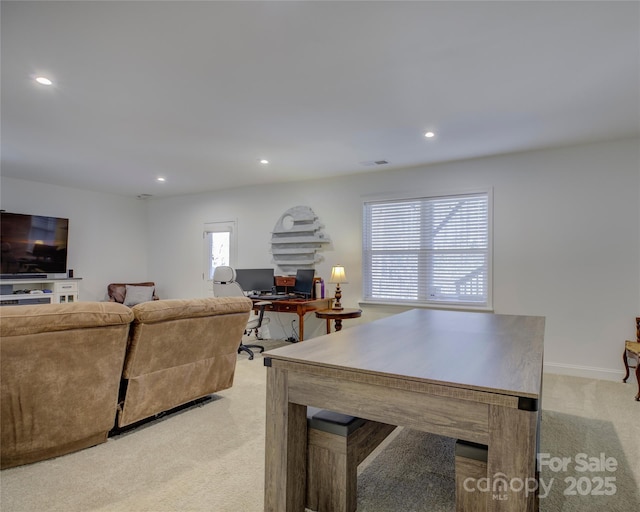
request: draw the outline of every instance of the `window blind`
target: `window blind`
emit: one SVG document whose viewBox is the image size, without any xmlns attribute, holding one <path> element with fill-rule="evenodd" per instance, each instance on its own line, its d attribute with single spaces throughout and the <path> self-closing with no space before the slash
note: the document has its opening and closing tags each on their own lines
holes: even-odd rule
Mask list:
<svg viewBox="0 0 640 512">
<path fill-rule="evenodd" d="M 441 303 L 478 306 L 489 306 L 490 233 L 489 224 L 489 193 L 467 195 L 370 202 L 364 203 L 363 250 L 363 298 L 370 301 L 413 303 Z"/>
</svg>

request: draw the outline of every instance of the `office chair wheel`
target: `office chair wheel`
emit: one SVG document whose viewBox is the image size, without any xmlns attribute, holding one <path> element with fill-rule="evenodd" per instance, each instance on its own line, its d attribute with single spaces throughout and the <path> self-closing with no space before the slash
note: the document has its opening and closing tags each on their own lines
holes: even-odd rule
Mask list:
<svg viewBox="0 0 640 512">
<path fill-rule="evenodd" d="M 247 345 L 241 344 L 238 349 L 238 353 L 241 353 L 243 351 L 247 352 L 249 356 L 248 360 L 253 360 L 254 358 L 254 352 L 250 349 L 258 349 L 260 353 L 264 352 L 264 347 L 259 345 Z"/>
<path fill-rule="evenodd" d="M 241 344 L 238 349 L 237 351 L 239 355 L 242 351 L 248 352 L 246 353 L 249 355 L 248 359 L 251 360 L 255 359 L 254 358 L 254 354 L 253 352 L 248 346 Z"/>
</svg>

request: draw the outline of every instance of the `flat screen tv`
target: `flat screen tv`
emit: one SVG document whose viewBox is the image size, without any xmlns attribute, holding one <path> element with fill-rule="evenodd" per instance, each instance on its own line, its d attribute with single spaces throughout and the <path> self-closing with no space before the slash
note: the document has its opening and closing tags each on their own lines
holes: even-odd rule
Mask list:
<svg viewBox="0 0 640 512">
<path fill-rule="evenodd" d="M 67 274 L 67 252 L 69 219 L 35 215 L 0 212 L 0 240 L 1 252 L 0 261 L 2 278 L 23 277 L 53 277 L 52 274 Z"/>
</svg>

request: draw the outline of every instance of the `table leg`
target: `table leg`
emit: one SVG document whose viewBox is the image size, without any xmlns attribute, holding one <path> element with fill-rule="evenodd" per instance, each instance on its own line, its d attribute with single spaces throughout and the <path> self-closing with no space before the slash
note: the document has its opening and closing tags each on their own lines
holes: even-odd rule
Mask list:
<svg viewBox="0 0 640 512">
<path fill-rule="evenodd" d="M 264 512 L 298 512 L 304 510 L 306 494 L 307 420 L 306 415 L 306 406 L 290 403 L 288 399 L 288 371 L 268 366 L 267 373 L 265 460 L 265 487 Z"/>
<path fill-rule="evenodd" d="M 331 333 L 331 322 L 329 318 L 327 318 L 326 321 L 326 333 L 329 334 Z"/>
<path fill-rule="evenodd" d="M 491 491 L 487 497 L 487 511 L 506 512 L 538 512 L 536 465 L 537 449 L 537 412 L 493 405 L 489 409 L 489 439 L 487 475 L 491 486 Z"/>
<path fill-rule="evenodd" d="M 299 312 L 298 314 L 299 318 L 299 341 L 303 341 L 304 339 L 304 313 Z"/>
<path fill-rule="evenodd" d="M 342 319 L 336 318 L 335 321 L 335 328 L 336 332 L 339 332 L 342 328 Z"/>
</svg>

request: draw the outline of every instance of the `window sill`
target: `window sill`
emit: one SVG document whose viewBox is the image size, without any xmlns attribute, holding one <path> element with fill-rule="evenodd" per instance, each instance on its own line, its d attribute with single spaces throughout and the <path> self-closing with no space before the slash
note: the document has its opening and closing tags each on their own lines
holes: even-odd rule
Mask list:
<svg viewBox="0 0 640 512">
<path fill-rule="evenodd" d="M 485 312 L 494 313 L 493 307 L 487 306 L 457 305 L 451 304 L 415 303 L 396 302 L 371 301 L 361 300 L 358 305 L 370 307 L 393 307 L 407 309 L 413 309 L 417 308 L 445 310 L 479 312 Z"/>
</svg>

